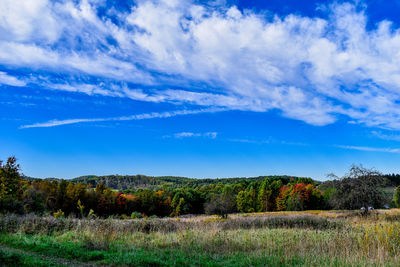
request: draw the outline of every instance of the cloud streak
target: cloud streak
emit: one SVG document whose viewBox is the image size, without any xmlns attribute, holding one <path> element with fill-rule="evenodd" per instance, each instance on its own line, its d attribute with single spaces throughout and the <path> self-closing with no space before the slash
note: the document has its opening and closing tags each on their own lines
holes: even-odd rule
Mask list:
<svg viewBox="0 0 400 267">
<path fill-rule="evenodd" d="M 357 146 L 352 146 L 340 145 L 335 146 L 341 148 L 345 149 L 362 151 L 373 152 L 379 152 L 396 153 L 400 153 L 400 149 L 398 148 L 379 148 L 375 147 Z"/>
<path fill-rule="evenodd" d="M 79 119 L 56 120 L 52 120 L 45 122 L 26 125 L 20 126 L 20 129 L 35 128 L 43 128 L 60 126 L 65 125 L 82 123 L 95 122 L 118 121 L 126 121 L 141 120 L 161 118 L 168 118 L 177 116 L 190 115 L 203 113 L 207 113 L 220 112 L 224 109 L 208 108 L 210 109 L 186 110 L 160 112 L 146 113 L 127 116 L 104 118 Z"/>
<path fill-rule="evenodd" d="M 385 134 L 379 131 L 372 131 L 372 135 L 373 135 L 381 139 L 385 140 L 400 141 L 400 135 L 396 134 Z"/>
<path fill-rule="evenodd" d="M 164 138 L 175 138 L 179 139 L 186 138 L 201 137 L 205 138 L 216 139 L 218 134 L 217 132 L 206 132 L 202 133 L 188 132 L 180 132 L 172 135 L 173 136 L 169 135 L 164 136 Z"/>
<path fill-rule="evenodd" d="M 15 86 L 19 87 L 27 85 L 26 84 L 26 82 L 21 80 L 16 77 L 9 75 L 8 74 L 4 72 L 0 72 L 0 84 Z"/>
</svg>

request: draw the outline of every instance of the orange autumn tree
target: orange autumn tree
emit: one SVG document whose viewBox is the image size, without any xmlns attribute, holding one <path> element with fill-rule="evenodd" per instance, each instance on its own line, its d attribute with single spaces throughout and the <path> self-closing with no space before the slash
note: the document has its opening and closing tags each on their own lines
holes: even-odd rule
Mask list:
<svg viewBox="0 0 400 267">
<path fill-rule="evenodd" d="M 297 211 L 313 209 L 320 209 L 322 206 L 323 200 L 321 191 L 312 184 L 308 184 L 300 183 L 301 184 L 290 185 L 286 185 L 281 188 L 280 193 L 276 201 L 278 210 L 283 211 L 281 210 Z"/>
<path fill-rule="evenodd" d="M 276 200 L 276 207 L 277 211 L 282 211 L 286 210 L 286 202 L 289 195 L 289 193 L 291 190 L 292 185 L 285 185 L 281 187 L 280 192 Z"/>
</svg>

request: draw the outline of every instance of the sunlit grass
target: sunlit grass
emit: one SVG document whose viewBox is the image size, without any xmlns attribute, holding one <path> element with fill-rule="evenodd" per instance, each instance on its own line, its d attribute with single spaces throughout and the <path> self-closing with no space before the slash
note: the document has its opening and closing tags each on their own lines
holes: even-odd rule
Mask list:
<svg viewBox="0 0 400 267">
<path fill-rule="evenodd" d="M 124 264 L 161 265 L 173 265 L 184 266 L 190 264 L 197 266 L 238 266 L 247 265 L 300 266 L 399 266 L 400 258 L 400 221 L 396 219 L 400 214 L 400 210 L 379 210 L 366 217 L 361 215 L 356 211 L 318 211 L 235 214 L 226 219 L 221 219 L 216 216 L 199 216 L 188 218 L 174 218 L 143 220 L 88 220 L 66 219 L 51 221 L 50 227 L 56 227 L 56 231 L 49 231 L 43 221 L 47 218 L 31 217 L 14 219 L 0 218 L 0 228 L 4 231 L 0 236 L 0 242 L 8 246 L 66 259 L 77 259 L 83 262 Z"/>
</svg>

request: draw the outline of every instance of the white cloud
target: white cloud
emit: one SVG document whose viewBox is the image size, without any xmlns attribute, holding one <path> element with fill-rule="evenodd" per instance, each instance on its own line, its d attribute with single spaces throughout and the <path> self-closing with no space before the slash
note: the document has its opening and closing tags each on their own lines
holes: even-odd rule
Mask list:
<svg viewBox="0 0 400 267">
<path fill-rule="evenodd" d="M 20 129 L 31 128 L 43 128 L 59 126 L 64 125 L 81 123 L 86 122 L 93 122 L 106 121 L 111 119 L 101 118 L 96 118 L 94 119 L 77 119 L 57 120 L 51 120 L 47 122 L 41 123 L 37 123 L 29 125 L 24 125 L 20 127 Z"/>
<path fill-rule="evenodd" d="M 83 73 L 89 75 L 99 76 L 105 78 L 112 78 L 117 80 L 121 80 L 133 82 L 139 82 L 143 84 L 151 84 L 153 79 L 150 74 L 140 71 L 133 63 L 114 58 L 106 54 L 98 53 L 90 57 L 86 55 L 79 55 L 75 53 L 66 53 L 43 48 L 37 45 L 14 42 L 0 41 L 0 64 L 16 67 L 24 67 L 28 66 L 34 69 L 40 68 L 46 70 L 50 70 L 59 73 L 69 73 L 76 74 Z"/>
<path fill-rule="evenodd" d="M 229 139 L 230 142 L 242 143 L 257 144 L 270 144 L 271 142 L 271 140 L 261 140 L 245 139 Z"/>
<path fill-rule="evenodd" d="M 216 132 L 207 132 L 203 134 L 203 136 L 213 139 L 215 139 L 217 137 L 218 133 Z"/>
<path fill-rule="evenodd" d="M 231 142 L 242 143 L 255 144 L 259 145 L 272 144 L 276 144 L 276 143 L 285 145 L 298 146 L 309 146 L 309 144 L 301 142 L 297 142 L 281 140 L 277 140 L 271 137 L 267 138 L 269 139 L 229 139 L 227 140 Z"/>
<path fill-rule="evenodd" d="M 180 133 L 176 133 L 171 136 L 172 135 L 165 135 L 164 138 L 177 138 L 177 139 L 195 137 L 202 137 L 207 138 L 214 139 L 217 137 L 218 133 L 216 132 L 206 132 L 202 133 L 188 132 L 178 132 Z"/>
<path fill-rule="evenodd" d="M 400 141 L 400 135 L 396 134 L 385 134 L 379 131 L 372 131 L 372 134 L 377 137 L 381 139 L 387 140 Z"/>
<path fill-rule="evenodd" d="M 159 118 L 167 118 L 184 115 L 189 115 L 203 113 L 221 112 L 224 109 L 212 108 L 207 109 L 189 110 L 182 110 L 162 112 L 158 112 L 138 114 L 127 116 L 104 118 L 77 119 L 56 120 L 52 120 L 45 122 L 26 125 L 21 126 L 20 129 L 33 128 L 43 128 L 59 126 L 64 125 L 81 123 L 90 122 L 94 122 L 117 121 L 124 121 L 141 120 Z M 212 135 L 213 137 L 212 133 L 207 133 Z M 216 138 L 216 132 L 215 135 Z"/>
<path fill-rule="evenodd" d="M 373 152 L 379 152 L 396 153 L 400 153 L 400 148 L 381 148 L 373 147 L 357 146 L 353 146 L 337 145 L 337 147 L 345 149 L 355 150 Z"/>
<path fill-rule="evenodd" d="M 2 0 L 0 7 L 0 39 L 20 41 L 45 40 L 49 42 L 55 41 L 59 36 L 59 30 L 57 25 L 63 24 L 63 21 L 56 21 L 50 4 L 47 0 L 26 0 L 22 1 Z"/>
<path fill-rule="evenodd" d="M 0 71 L 0 84 L 3 84 L 8 85 L 21 87 L 26 85 L 26 82 L 21 80 L 16 77 L 8 75 L 7 73 L 3 72 Z"/>
<path fill-rule="evenodd" d="M 182 133 L 178 133 L 174 134 L 175 139 L 176 138 L 189 137 L 198 137 L 202 135 L 198 133 L 186 132 L 180 132 Z"/>
<path fill-rule="evenodd" d="M 19 1 L 3 0 L 0 10 L 0 65 L 12 68 L 31 68 L 35 79 L 36 70 L 82 77 L 94 77 L 98 80 L 104 79 L 104 85 L 90 84 L 80 79 L 81 83 L 49 84 L 48 88 L 117 97 L 127 97 L 141 101 L 181 103 L 212 107 L 263 112 L 274 109 L 280 110 L 282 115 L 316 125 L 323 125 L 335 122 L 343 114 L 352 121 L 370 126 L 400 130 L 400 30 L 387 21 L 378 22 L 374 30 L 367 30 L 367 15 L 349 3 L 331 5 L 327 9 L 331 14 L 326 18 L 313 18 L 296 15 L 283 17 L 275 16 L 272 20 L 251 10 L 241 11 L 236 7 L 220 4 L 203 6 L 192 1 L 138 1 L 130 11 L 120 11 L 107 6 L 108 13 L 99 16 L 98 10 L 107 1 L 57 1 L 35 0 Z M 146 91 L 139 89 L 140 85 L 151 86 Z M 132 85 L 119 85 L 125 83 L 135 83 L 134 89 Z M 205 86 L 193 86 L 200 83 Z"/>
</svg>

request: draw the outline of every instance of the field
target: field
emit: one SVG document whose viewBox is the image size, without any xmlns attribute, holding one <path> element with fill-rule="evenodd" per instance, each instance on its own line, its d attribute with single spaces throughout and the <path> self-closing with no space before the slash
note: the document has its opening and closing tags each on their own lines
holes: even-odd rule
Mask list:
<svg viewBox="0 0 400 267">
<path fill-rule="evenodd" d="M 0 217 L 0 261 L 6 266 L 133 266 L 400 266 L 400 209 L 375 210 L 368 216 L 361 216 L 358 211 L 326 211 L 280 212 L 241 214 L 230 215 L 228 219 L 221 219 L 215 216 L 200 216 L 173 218 L 129 220 L 105 219 L 82 219 L 43 217 L 32 215 L 21 216 L 7 215 Z"/>
</svg>

